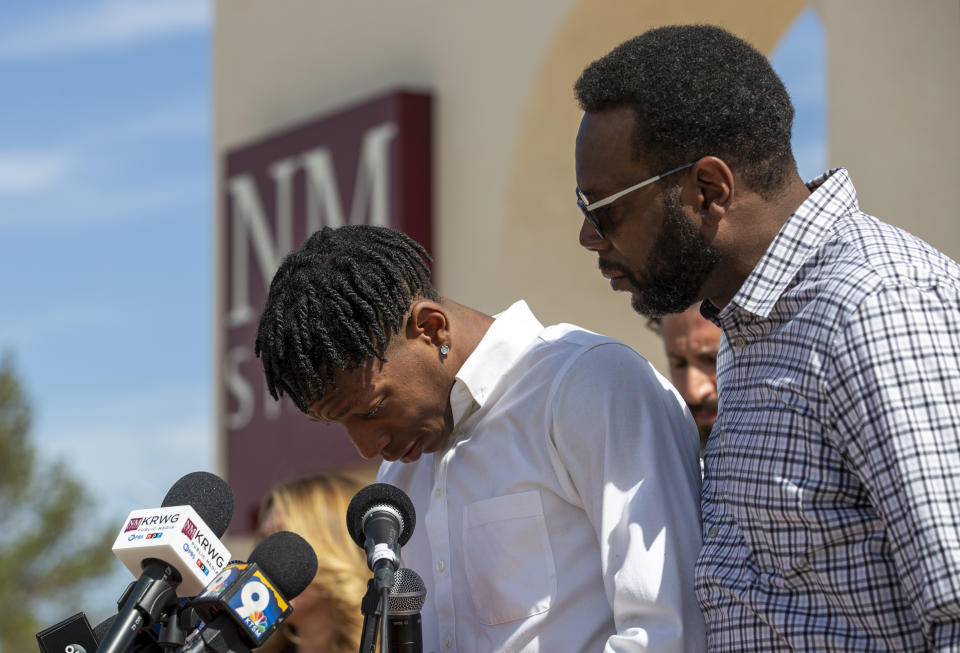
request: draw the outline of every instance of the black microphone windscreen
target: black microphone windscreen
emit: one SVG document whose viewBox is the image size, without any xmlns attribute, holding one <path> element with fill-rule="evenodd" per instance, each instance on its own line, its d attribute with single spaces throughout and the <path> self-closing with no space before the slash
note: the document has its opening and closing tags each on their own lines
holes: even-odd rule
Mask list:
<svg viewBox="0 0 960 653">
<path fill-rule="evenodd" d="M 316 574 L 318 563 L 314 550 L 304 538 L 290 531 L 277 531 L 260 542 L 250 554 L 249 562 L 256 563 L 288 601 L 297 596 L 312 582 Z"/>
<path fill-rule="evenodd" d="M 404 523 L 403 529 L 398 538 L 398 542 L 402 547 L 408 541 L 414 530 L 416 518 L 414 507 L 408 496 L 400 489 L 395 486 L 384 483 L 374 483 L 360 490 L 353 498 L 348 507 L 346 521 L 351 536 L 358 546 L 363 547 L 365 538 L 363 527 L 363 517 L 370 509 L 379 505 L 390 505 L 398 511 Z"/>
<path fill-rule="evenodd" d="M 234 493 L 229 484 L 218 476 L 204 471 L 196 471 L 183 476 L 171 487 L 163 501 L 161 507 L 188 505 L 192 507 L 203 520 L 217 538 L 222 537 L 230 523 L 234 508 Z"/>
</svg>

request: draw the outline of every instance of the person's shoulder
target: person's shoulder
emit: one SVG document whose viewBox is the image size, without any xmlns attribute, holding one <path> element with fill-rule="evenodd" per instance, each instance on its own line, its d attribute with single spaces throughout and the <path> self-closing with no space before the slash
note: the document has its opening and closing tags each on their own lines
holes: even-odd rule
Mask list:
<svg viewBox="0 0 960 653">
<path fill-rule="evenodd" d="M 588 349 L 603 345 L 611 345 L 617 348 L 624 348 L 637 355 L 628 345 L 614 338 L 590 331 L 576 325 L 565 323 L 559 323 L 544 328 L 540 335 L 540 339 L 545 345 L 571 349 Z"/>
<path fill-rule="evenodd" d="M 785 305 L 793 306 L 797 303 L 807 305 L 806 316 L 822 330 L 829 329 L 841 332 L 859 329 L 863 322 L 873 322 L 877 315 L 901 305 L 918 305 L 938 300 L 949 305 L 960 305 L 960 265 L 915 235 L 862 212 L 856 211 L 836 221 L 832 228 L 832 232 L 813 257 L 805 262 L 798 277 L 799 283 L 787 293 L 788 300 Z"/>
<path fill-rule="evenodd" d="M 550 359 L 557 368 L 557 372 L 567 377 L 572 375 L 581 379 L 593 379 L 593 383 L 616 383 L 628 381 L 633 384 L 671 387 L 648 360 L 627 344 L 614 338 L 593 332 L 571 324 L 561 323 L 545 328 L 540 337 L 539 354 L 543 359 Z"/>
<path fill-rule="evenodd" d="M 912 233 L 867 214 L 857 211 L 838 221 L 829 247 L 837 252 L 835 273 L 858 286 L 864 295 L 884 289 L 895 288 L 915 288 L 921 290 L 933 288 L 946 288 L 956 292 L 960 291 L 960 265 L 935 247 Z"/>
</svg>

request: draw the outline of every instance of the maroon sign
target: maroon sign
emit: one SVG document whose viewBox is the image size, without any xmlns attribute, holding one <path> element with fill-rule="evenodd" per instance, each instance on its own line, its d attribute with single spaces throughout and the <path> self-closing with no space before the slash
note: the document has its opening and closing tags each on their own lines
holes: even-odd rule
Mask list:
<svg viewBox="0 0 960 653">
<path fill-rule="evenodd" d="M 420 93 L 396 92 L 321 118 L 225 153 L 222 212 L 219 222 L 219 289 L 223 310 L 217 321 L 220 338 L 218 377 L 220 438 L 226 455 L 226 476 L 237 497 L 231 533 L 250 533 L 255 527 L 256 513 L 263 495 L 277 482 L 308 473 L 355 465 L 362 462 L 342 428 L 308 421 L 286 397 L 277 403 L 267 393 L 260 361 L 254 356 L 254 337 L 270 280 L 283 257 L 319 228 L 347 224 L 374 224 L 397 228 L 431 250 L 431 97 Z"/>
</svg>

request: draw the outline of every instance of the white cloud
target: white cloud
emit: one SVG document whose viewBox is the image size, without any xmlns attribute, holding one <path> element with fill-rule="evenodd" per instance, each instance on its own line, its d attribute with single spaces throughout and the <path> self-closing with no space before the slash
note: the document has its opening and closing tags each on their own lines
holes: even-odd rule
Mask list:
<svg viewBox="0 0 960 653">
<path fill-rule="evenodd" d="M 93 135 L 101 142 L 124 141 L 139 137 L 154 138 L 172 136 L 186 136 L 207 135 L 211 128 L 211 119 L 208 107 L 198 100 L 190 103 L 185 107 L 181 104 L 162 111 L 144 115 L 110 127 Z"/>
<path fill-rule="evenodd" d="M 75 208 L 74 212 L 60 214 L 58 221 L 71 224 L 84 224 L 115 220 L 127 220 L 140 217 L 147 211 L 153 212 L 178 207 L 187 204 L 193 206 L 200 212 L 208 211 L 209 184 L 205 179 L 173 180 L 168 179 L 149 184 L 143 184 L 121 188 L 78 187 L 65 189 L 63 194 Z"/>
<path fill-rule="evenodd" d="M 134 321 L 131 313 L 122 310 L 91 306 L 87 304 L 49 306 L 37 312 L 12 316 L 5 316 L 0 326 L 0 342 L 5 346 L 12 346 L 17 349 L 23 348 L 31 342 L 44 339 L 57 332 L 70 332 L 80 328 L 87 328 L 99 325 L 132 325 Z"/>
<path fill-rule="evenodd" d="M 0 231 L 28 226 L 71 226 L 140 220 L 147 214 L 156 215 L 158 211 L 180 209 L 186 206 L 202 214 L 211 210 L 210 184 L 204 179 L 189 179 L 184 180 L 159 180 L 153 183 L 125 186 L 121 184 L 109 187 L 73 182 L 65 182 L 57 187 L 56 195 L 43 197 L 32 203 L 28 211 L 19 211 L 12 207 L 0 205 Z"/>
<path fill-rule="evenodd" d="M 153 1 L 109 0 L 95 4 L 78 5 L 70 11 L 57 14 L 34 24 L 19 25 L 16 29 L 7 29 L 0 36 L 0 60 L 39 58 L 127 46 L 155 38 L 191 31 L 208 29 L 211 21 L 210 1 L 206 0 L 173 0 Z"/>
<path fill-rule="evenodd" d="M 73 167 L 73 156 L 65 152 L 10 152 L 0 153 L 0 194 L 24 194 L 48 190 L 54 188 L 62 182 Z"/>
<path fill-rule="evenodd" d="M 85 125 L 70 142 L 74 148 L 84 151 L 98 151 L 106 146 L 140 146 L 133 141 L 143 140 L 148 142 L 169 137 L 208 137 L 211 130 L 212 116 L 210 112 L 210 98 L 198 92 L 187 95 L 182 95 L 161 109 L 157 109 L 137 115 Z"/>
</svg>

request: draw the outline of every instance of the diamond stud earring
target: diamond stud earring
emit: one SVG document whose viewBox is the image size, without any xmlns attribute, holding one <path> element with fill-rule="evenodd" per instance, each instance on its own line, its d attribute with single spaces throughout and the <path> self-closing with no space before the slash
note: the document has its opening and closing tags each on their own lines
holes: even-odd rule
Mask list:
<svg viewBox="0 0 960 653">
<path fill-rule="evenodd" d="M 445 356 L 449 353 L 450 349 L 449 345 L 445 344 L 443 344 L 442 346 L 441 344 L 439 351 L 441 355 L 441 356 Z"/>
</svg>

